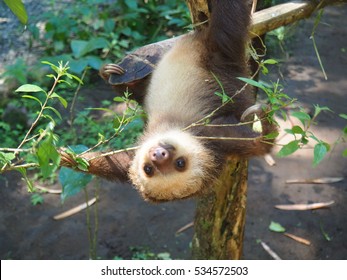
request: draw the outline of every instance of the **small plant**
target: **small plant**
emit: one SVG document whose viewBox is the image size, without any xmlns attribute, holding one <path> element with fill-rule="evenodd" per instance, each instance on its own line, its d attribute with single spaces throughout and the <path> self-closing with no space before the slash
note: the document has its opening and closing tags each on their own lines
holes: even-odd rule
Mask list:
<svg viewBox="0 0 347 280">
<path fill-rule="evenodd" d="M 132 256 L 132 260 L 171 260 L 171 258 L 170 253 L 165 252 L 163 253 L 156 253 L 152 252 L 148 249 L 146 248 L 132 247 L 130 248 L 133 254 Z"/>
<path fill-rule="evenodd" d="M 61 119 L 61 115 L 55 108 L 50 105 L 54 100 L 58 100 L 64 107 L 68 106 L 66 100 L 61 96 L 57 94 L 55 90 L 60 83 L 65 83 L 69 84 L 69 80 L 76 80 L 82 82 L 79 78 L 68 73 L 68 68 L 67 64 L 60 63 L 56 66 L 47 62 L 42 62 L 51 66 L 51 68 L 56 74 L 49 74 L 48 77 L 52 78 L 54 82 L 50 90 L 46 91 L 37 85 L 27 84 L 21 86 L 15 91 L 18 93 L 23 93 L 22 98 L 32 100 L 38 108 L 36 115 L 30 127 L 21 141 L 17 148 L 0 148 L 0 168 L 1 172 L 9 170 L 18 170 L 23 176 L 28 184 L 29 192 L 34 191 L 33 186 L 26 174 L 26 168 L 37 166 L 39 167 L 43 178 L 47 178 L 50 174 L 56 170 L 59 165 L 59 155 L 56 150 L 55 145 L 57 138 L 53 132 L 56 117 Z M 41 128 L 37 125 L 43 120 L 47 120 L 45 129 Z M 35 94 L 40 94 L 44 96 L 41 99 Z M 20 163 L 27 162 L 24 164 Z"/>
<path fill-rule="evenodd" d="M 175 0 L 162 2 L 157 0 L 141 1 L 133 0 L 129 1 L 122 0 L 117 2 L 117 5 L 98 0 L 82 0 L 61 9 L 52 8 L 47 12 L 43 14 L 41 21 L 44 26 L 43 34 L 37 25 L 29 25 L 32 36 L 32 40 L 44 45 L 45 59 L 54 63 L 61 60 L 69 61 L 70 71 L 80 75 L 87 66 L 98 71 L 107 57 L 114 61 L 124 56 L 124 53 L 138 46 L 167 38 L 178 31 L 178 27 L 186 26 L 190 23 L 188 10 L 184 2 Z"/>
<path fill-rule="evenodd" d="M 34 193 L 33 195 L 32 193 L 31 200 L 32 205 L 36 205 L 43 204 L 44 200 L 44 198 L 42 197 L 43 196 L 37 193 Z"/>
<path fill-rule="evenodd" d="M 28 75 L 27 77 L 28 68 L 26 64 L 22 58 L 20 58 L 16 60 L 14 64 L 5 66 L 5 70 L 4 72 L 0 77 L 5 79 L 5 83 L 6 83 L 15 84 L 13 83 L 26 84 L 28 81 Z"/>
<path fill-rule="evenodd" d="M 283 146 L 277 154 L 278 157 L 285 157 L 292 154 L 309 143 L 309 139 L 311 139 L 315 142 L 314 151 L 313 166 L 317 166 L 323 159 L 330 149 L 330 145 L 326 142 L 320 139 L 318 139 L 310 129 L 315 122 L 316 119 L 321 112 L 326 111 L 333 112 L 327 107 L 321 107 L 318 105 L 314 105 L 315 111 L 313 117 L 306 113 L 301 107 L 296 104 L 296 99 L 291 98 L 283 92 L 283 89 L 279 82 L 269 84 L 262 82 L 255 81 L 250 79 L 240 78 L 245 82 L 262 90 L 266 95 L 269 103 L 272 109 L 272 117 L 274 113 L 279 113 L 285 121 L 288 117 L 288 113 L 284 109 L 289 107 L 293 107 L 294 103 L 298 110 L 289 115 L 297 119 L 301 122 L 302 126 L 296 125 L 289 129 L 285 129 L 285 132 L 293 136 L 294 140 L 291 141 Z M 260 62 L 260 67 L 265 67 L 266 64 L 275 64 L 274 60 L 269 61 L 264 61 Z M 267 73 L 267 68 L 265 68 L 265 73 Z"/>
</svg>

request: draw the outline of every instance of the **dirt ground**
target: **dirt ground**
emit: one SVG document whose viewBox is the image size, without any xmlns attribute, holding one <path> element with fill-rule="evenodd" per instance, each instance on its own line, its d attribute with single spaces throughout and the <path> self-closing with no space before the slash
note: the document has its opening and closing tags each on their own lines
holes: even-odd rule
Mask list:
<svg viewBox="0 0 347 280">
<path fill-rule="evenodd" d="M 312 168 L 312 149 L 306 149 L 284 159 L 276 159 L 276 166 L 270 167 L 260 158 L 251 160 L 249 170 L 249 182 L 246 224 L 244 243 L 244 259 L 272 259 L 257 241 L 262 240 L 268 245 L 283 259 L 347 259 L 347 160 L 341 156 L 343 150 L 347 148 L 346 144 L 338 144 L 318 167 Z M 324 113 L 318 118 L 319 128 L 314 128 L 315 134 L 331 144 L 337 139 L 347 122 L 336 115 L 340 113 L 347 113 L 347 5 L 326 9 L 321 23 L 316 34 L 317 45 L 329 79 L 324 80 L 310 37 L 314 20 L 301 22 L 289 46 L 291 57 L 275 70 L 271 77 L 274 81 L 282 75 L 286 93 L 299 99 L 301 104 L 310 109 L 313 103 L 328 106 L 337 114 Z M 130 248 L 146 248 L 153 253 L 167 252 L 175 259 L 190 259 L 190 244 L 193 233 L 192 227 L 179 234 L 176 231 L 194 220 L 195 199 L 154 205 L 144 202 L 131 186 L 112 183 L 100 179 L 101 190 L 99 206 L 99 226 L 97 255 L 105 260 L 117 257 L 130 258 L 133 253 Z M 24 184 L 16 173 L 10 173 L 0 176 L 0 259 L 88 259 L 88 239 L 85 212 L 81 212 L 64 220 L 54 221 L 53 216 L 84 202 L 84 194 L 77 195 L 62 205 L 58 195 L 44 194 L 44 205 L 32 206 Z M 281 204 L 325 202 L 331 201 L 335 202 L 330 208 L 312 211 L 286 211 L 274 209 L 274 205 Z M 331 184 L 301 184 L 291 185 L 284 182 L 289 179 L 321 178 L 319 177 L 345 177 L 342 182 Z M 279 222 L 288 232 L 307 239 L 311 241 L 311 245 L 307 246 L 292 240 L 282 234 L 269 231 L 268 227 L 271 221 Z M 289 141 L 286 136 L 279 141 Z M 283 122 L 282 129 L 289 125 Z"/>
</svg>

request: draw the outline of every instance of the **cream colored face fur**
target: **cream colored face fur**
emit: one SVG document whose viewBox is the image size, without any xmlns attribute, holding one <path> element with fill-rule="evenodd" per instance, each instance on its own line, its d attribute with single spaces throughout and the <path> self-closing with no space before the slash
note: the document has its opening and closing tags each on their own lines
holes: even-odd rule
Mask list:
<svg viewBox="0 0 347 280">
<path fill-rule="evenodd" d="M 192 136 L 189 133 L 174 129 L 166 132 L 151 136 L 148 141 L 144 142 L 136 154 L 129 172 L 130 177 L 133 183 L 145 199 L 159 201 L 163 201 L 188 197 L 200 191 L 204 183 L 203 178 L 211 176 L 207 172 L 213 166 L 213 158 L 199 142 Z M 185 171 L 181 172 L 175 170 L 167 174 L 162 174 L 159 172 L 155 172 L 154 176 L 148 177 L 143 170 L 145 164 L 150 162 L 149 156 L 149 150 L 153 147 L 157 147 L 160 143 L 173 145 L 175 148 L 175 158 L 183 156 L 187 158 L 187 167 Z"/>
</svg>

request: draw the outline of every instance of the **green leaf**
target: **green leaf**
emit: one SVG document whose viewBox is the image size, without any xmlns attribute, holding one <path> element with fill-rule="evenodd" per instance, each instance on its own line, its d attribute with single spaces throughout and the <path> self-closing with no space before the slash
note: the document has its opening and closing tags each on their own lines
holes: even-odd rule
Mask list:
<svg viewBox="0 0 347 280">
<path fill-rule="evenodd" d="M 16 92 L 45 92 L 42 88 L 36 85 L 30 84 L 26 84 L 19 87 L 19 88 L 14 91 Z"/>
<path fill-rule="evenodd" d="M 126 4 L 130 10 L 137 10 L 138 6 L 137 0 L 128 0 L 124 2 L 126 3 Z"/>
<path fill-rule="evenodd" d="M 242 77 L 238 77 L 238 79 L 246 83 L 259 88 L 265 91 L 266 91 L 266 87 L 261 83 L 251 79 Z"/>
<path fill-rule="evenodd" d="M 77 166 L 78 169 L 83 171 L 87 172 L 89 167 L 89 163 L 86 159 L 79 157 L 78 157 L 74 160 L 76 160 Z"/>
<path fill-rule="evenodd" d="M 81 57 L 86 55 L 86 54 L 98 49 L 106 48 L 108 46 L 108 42 L 105 38 L 97 37 L 96 38 L 92 38 L 88 41 L 80 40 L 72 40 L 71 43 L 71 48 L 75 57 L 77 58 L 81 58 Z"/>
<path fill-rule="evenodd" d="M 293 111 L 292 116 L 300 120 L 303 125 L 305 126 L 306 122 L 311 120 L 310 114 L 309 116 L 307 113 L 303 112 L 294 112 Z"/>
<path fill-rule="evenodd" d="M 51 67 L 56 67 L 54 64 L 48 61 L 41 61 L 42 64 L 45 64 L 50 66 Z"/>
<path fill-rule="evenodd" d="M 293 153 L 299 149 L 300 147 L 299 145 L 300 141 L 298 140 L 293 140 L 281 148 L 281 149 L 277 154 L 278 157 L 284 157 L 289 155 Z"/>
<path fill-rule="evenodd" d="M 264 138 L 268 140 L 275 139 L 278 137 L 279 133 L 280 132 L 274 131 L 276 132 L 272 132 L 264 136 Z"/>
<path fill-rule="evenodd" d="M 215 95 L 221 98 L 222 102 L 222 104 L 223 104 L 229 101 L 230 100 L 229 96 L 228 96 L 225 94 L 218 92 L 214 92 Z"/>
<path fill-rule="evenodd" d="M 42 108 L 42 102 L 36 97 L 29 95 L 23 95 L 22 98 L 32 99 L 39 103 Z"/>
<path fill-rule="evenodd" d="M 347 120 L 347 114 L 339 114 L 340 117 L 343 118 Z"/>
<path fill-rule="evenodd" d="M 314 153 L 313 166 L 316 167 L 323 159 L 327 153 L 328 151 L 326 144 L 327 143 L 319 143 L 315 145 L 314 149 Z"/>
<path fill-rule="evenodd" d="M 99 70 L 104 63 L 99 57 L 95 56 L 87 56 L 86 58 L 88 62 L 88 65 L 92 68 L 96 70 Z"/>
<path fill-rule="evenodd" d="M 109 18 L 111 19 L 107 19 L 104 23 L 104 26 L 103 26 L 105 30 L 105 32 L 110 34 L 111 33 L 112 33 L 115 27 L 115 23 L 116 23 L 114 19 L 113 18 Z"/>
<path fill-rule="evenodd" d="M 74 80 L 81 84 L 83 84 L 83 82 L 78 76 L 70 74 L 71 73 L 66 73 L 65 75 L 70 79 Z"/>
<path fill-rule="evenodd" d="M 293 126 L 292 128 L 292 132 L 295 134 L 299 134 L 303 135 L 304 133 L 303 129 L 299 126 Z"/>
<path fill-rule="evenodd" d="M 65 108 L 67 108 L 68 102 L 65 100 L 67 99 L 65 99 L 56 93 L 55 92 L 49 97 L 52 98 L 57 98 L 63 106 Z"/>
<path fill-rule="evenodd" d="M 273 221 L 272 220 L 269 226 L 269 230 L 271 231 L 278 232 L 280 233 L 285 232 L 286 229 L 280 224 Z"/>
<path fill-rule="evenodd" d="M 88 161 L 82 158 L 77 156 L 77 154 L 79 154 L 87 150 L 88 149 L 86 146 L 82 145 L 73 145 L 75 146 L 70 146 L 68 151 L 67 152 L 73 157 L 77 164 L 76 168 L 77 167 L 79 170 L 86 171 L 87 173 L 89 165 Z"/>
<path fill-rule="evenodd" d="M 15 158 L 15 154 L 14 153 L 10 153 L 0 152 L 0 167 L 4 166 L 6 164 L 10 164 L 13 159 Z"/>
<path fill-rule="evenodd" d="M 4 0 L 4 1 L 6 4 L 17 17 L 20 21 L 22 24 L 26 25 L 28 20 L 28 16 L 24 5 L 21 0 Z"/>
<path fill-rule="evenodd" d="M 83 58 L 72 60 L 70 60 L 70 71 L 75 72 L 73 73 L 81 74 L 83 71 L 88 65 L 88 58 L 87 60 L 84 56 Z"/>
<path fill-rule="evenodd" d="M 77 58 L 79 58 L 83 56 L 84 50 L 86 47 L 88 43 L 87 41 L 83 40 L 72 40 L 70 45 L 74 56 Z"/>
<path fill-rule="evenodd" d="M 325 107 L 321 107 L 318 105 L 314 105 L 315 109 L 314 118 L 318 116 L 322 111 L 328 111 L 332 112 L 332 111 L 329 107 L 323 106 Z"/>
<path fill-rule="evenodd" d="M 261 70 L 263 75 L 267 75 L 269 72 L 268 68 L 264 65 L 263 64 L 261 69 L 263 70 Z"/>
<path fill-rule="evenodd" d="M 287 112 L 283 111 L 285 110 L 280 110 L 281 114 L 282 117 L 284 121 L 287 121 Z"/>
<path fill-rule="evenodd" d="M 273 59 L 268 59 L 264 61 L 263 60 L 263 64 L 272 64 L 270 65 L 278 64 L 278 61 L 277 61 Z"/>
<path fill-rule="evenodd" d="M 326 240 L 329 241 L 331 241 L 332 240 L 330 236 L 328 234 L 324 229 L 322 223 L 320 223 L 320 226 L 321 232 Z"/>
<path fill-rule="evenodd" d="M 308 137 L 313 139 L 317 142 L 319 143 L 322 141 L 320 140 L 312 133 L 310 133 L 312 134 Z"/>
<path fill-rule="evenodd" d="M 125 98 L 123 97 L 118 96 L 114 97 L 113 101 L 118 102 L 124 102 L 125 100 Z"/>
<path fill-rule="evenodd" d="M 43 204 L 44 200 L 43 198 L 40 194 L 36 193 L 31 196 L 31 201 L 32 205 L 34 205 Z"/>
<path fill-rule="evenodd" d="M 295 134 L 292 130 L 293 129 L 286 129 L 288 128 L 284 129 L 285 132 L 292 135 L 296 135 Z"/>
<path fill-rule="evenodd" d="M 304 136 L 302 136 L 301 141 L 302 144 L 304 145 L 308 144 L 309 140 Z"/>
<path fill-rule="evenodd" d="M 34 190 L 34 186 L 32 182 L 28 177 L 27 174 L 27 170 L 24 168 L 18 168 L 17 171 L 19 171 L 21 174 L 23 178 L 27 184 L 28 192 L 32 193 Z"/>
<path fill-rule="evenodd" d="M 58 168 L 60 160 L 60 156 L 56 149 L 56 148 L 53 144 L 53 133 L 48 133 L 48 136 L 42 141 L 41 142 L 37 150 L 36 155 L 37 156 L 41 171 L 43 178 L 47 178 L 48 177 Z"/>
<path fill-rule="evenodd" d="M 347 149 L 344 150 L 342 155 L 345 157 L 347 157 Z"/>
<path fill-rule="evenodd" d="M 52 111 L 57 115 L 60 120 L 62 120 L 62 117 L 60 113 L 58 112 L 60 111 L 58 111 L 54 108 L 50 106 L 46 106 L 48 107 L 45 107 L 45 111 L 47 109 Z"/>
<path fill-rule="evenodd" d="M 59 180 L 62 185 L 62 191 L 61 198 L 63 202 L 68 198 L 75 195 L 85 188 L 88 183 L 92 180 L 93 176 L 89 174 L 86 174 L 81 172 L 77 172 L 69 168 L 63 167 L 62 167 L 59 173 Z"/>
</svg>

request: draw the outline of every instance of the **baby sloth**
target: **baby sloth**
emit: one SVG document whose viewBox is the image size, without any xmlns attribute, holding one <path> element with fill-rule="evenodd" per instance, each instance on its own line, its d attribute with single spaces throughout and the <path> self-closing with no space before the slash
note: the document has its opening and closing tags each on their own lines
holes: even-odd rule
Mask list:
<svg viewBox="0 0 347 280">
<path fill-rule="evenodd" d="M 89 172 L 112 180 L 131 180 L 145 200 L 157 202 L 186 198 L 197 194 L 209 188 L 218 175 L 227 157 L 231 155 L 246 157 L 264 155 L 271 150 L 273 140 L 265 140 L 264 136 L 276 131 L 276 126 L 268 119 L 269 107 L 254 104 L 255 98 L 250 87 L 245 85 L 238 77 L 246 77 L 249 73 L 247 65 L 246 48 L 248 41 L 248 29 L 250 21 L 250 10 L 246 0 L 210 0 L 209 7 L 211 12 L 210 21 L 197 30 L 178 39 L 174 45 L 162 58 L 153 72 L 144 96 L 143 106 L 148 115 L 148 121 L 143 135 L 139 141 L 139 147 L 134 153 L 126 152 L 95 158 L 95 153 L 88 153 L 82 156 L 90 160 Z M 241 123 L 253 119 L 254 113 L 261 120 L 262 132 L 254 132 L 250 125 Z M 119 69 L 116 65 L 110 64 L 105 67 L 107 74 L 117 73 Z M 221 94 L 227 94 L 231 99 L 222 105 Z"/>
</svg>

